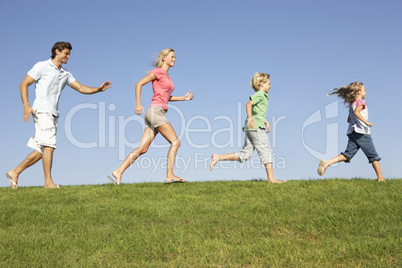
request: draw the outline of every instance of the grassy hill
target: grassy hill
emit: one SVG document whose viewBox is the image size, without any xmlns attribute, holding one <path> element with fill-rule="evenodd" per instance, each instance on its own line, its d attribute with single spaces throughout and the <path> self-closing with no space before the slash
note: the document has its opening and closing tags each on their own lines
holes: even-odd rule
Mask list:
<svg viewBox="0 0 402 268">
<path fill-rule="evenodd" d="M 204 267 L 402 267 L 402 261 L 402 190 L 402 180 L 389 180 L 385 183 L 362 179 L 336 179 L 312 181 L 292 181 L 281 185 L 269 184 L 265 181 L 230 181 L 198 182 L 166 185 L 159 183 L 125 184 L 121 185 L 65 186 L 60 189 L 45 189 L 41 187 L 22 187 L 15 191 L 8 188 L 0 188 L 0 267 Z"/>
</svg>

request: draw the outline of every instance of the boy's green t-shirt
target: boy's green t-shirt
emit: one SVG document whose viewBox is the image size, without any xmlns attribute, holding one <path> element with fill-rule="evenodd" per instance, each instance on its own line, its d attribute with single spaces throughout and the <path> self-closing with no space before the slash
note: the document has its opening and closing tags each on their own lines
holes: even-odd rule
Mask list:
<svg viewBox="0 0 402 268">
<path fill-rule="evenodd" d="M 254 123 L 254 128 L 252 129 L 249 127 L 248 122 L 248 118 L 246 119 L 245 124 L 243 128 L 243 131 L 254 130 L 262 129 L 266 129 L 266 127 L 265 123 L 264 123 L 268 106 L 268 100 L 269 96 L 262 90 L 258 90 L 257 92 L 249 97 L 249 99 L 253 101 L 254 105 L 252 107 L 252 116 Z"/>
</svg>

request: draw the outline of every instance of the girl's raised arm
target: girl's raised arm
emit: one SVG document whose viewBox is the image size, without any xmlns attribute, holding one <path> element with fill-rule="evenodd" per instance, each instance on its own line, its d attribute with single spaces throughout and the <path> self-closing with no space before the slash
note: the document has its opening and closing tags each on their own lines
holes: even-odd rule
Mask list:
<svg viewBox="0 0 402 268">
<path fill-rule="evenodd" d="M 358 106 L 357 108 L 356 106 L 356 110 L 355 108 L 354 114 L 357 118 L 368 126 L 372 127 L 373 125 L 373 124 L 367 121 L 360 113 L 364 106 Z"/>
</svg>

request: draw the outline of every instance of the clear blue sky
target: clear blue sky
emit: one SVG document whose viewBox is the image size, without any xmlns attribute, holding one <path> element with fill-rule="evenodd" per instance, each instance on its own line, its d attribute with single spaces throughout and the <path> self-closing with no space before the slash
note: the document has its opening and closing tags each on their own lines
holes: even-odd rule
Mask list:
<svg viewBox="0 0 402 268">
<path fill-rule="evenodd" d="M 53 176 L 55 182 L 62 185 L 99 184 L 108 182 L 106 176 L 119 166 L 124 158 L 139 141 L 143 128 L 142 117 L 134 116 L 134 84 L 145 75 L 154 54 L 167 47 L 175 48 L 177 58 L 176 65 L 170 72 L 176 87 L 173 95 L 182 95 L 191 89 L 195 95 L 193 102 L 174 102 L 167 115 L 182 141 L 176 164 L 175 173 L 190 181 L 267 179 L 256 152 L 252 160 L 242 166 L 238 163 L 230 162 L 223 163 L 210 172 L 208 166 L 211 153 L 239 152 L 243 143 L 243 134 L 240 130 L 246 117 L 245 104 L 253 91 L 248 84 L 254 73 L 259 71 L 271 74 L 271 87 L 267 117 L 273 128 L 269 138 L 275 158 L 274 171 L 276 178 L 291 180 L 318 178 L 316 170 L 320 157 L 330 158 L 345 149 L 348 111 L 336 96 L 327 97 L 329 89 L 361 80 L 366 86 L 370 120 L 374 124 L 372 134 L 377 150 L 382 158 L 381 164 L 385 178 L 402 178 L 401 156 L 402 146 L 399 121 L 400 111 L 402 64 L 402 0 L 380 1 L 328 0 L 288 1 L 110 1 L 22 1 L 0 0 L 0 17 L 2 98 L 0 167 L 3 178 L 0 182 L 0 186 L 10 186 L 4 174 L 22 161 L 32 151 L 25 145 L 34 132 L 33 122 L 26 124 L 23 120 L 23 108 L 20 98 L 19 85 L 27 72 L 36 62 L 49 59 L 51 46 L 58 41 L 69 41 L 73 47 L 71 58 L 64 67 L 70 70 L 78 81 L 88 86 L 97 86 L 106 80 L 112 80 L 113 86 L 108 92 L 86 96 L 66 87 L 61 95 L 57 150 L 54 155 Z M 162 182 L 165 174 L 167 143 L 162 137 L 158 137 L 148 153 L 124 173 L 123 182 L 129 183 L 149 181 Z M 359 152 L 349 165 L 343 163 L 329 169 L 323 178 L 375 178 L 375 174 L 363 153 Z M 44 181 L 41 161 L 20 175 L 19 186 L 37 185 L 43 186 Z M 148 107 L 153 89 L 148 85 L 143 88 L 142 100 L 144 107 Z M 34 86 L 30 86 L 30 102 L 34 101 Z"/>
</svg>

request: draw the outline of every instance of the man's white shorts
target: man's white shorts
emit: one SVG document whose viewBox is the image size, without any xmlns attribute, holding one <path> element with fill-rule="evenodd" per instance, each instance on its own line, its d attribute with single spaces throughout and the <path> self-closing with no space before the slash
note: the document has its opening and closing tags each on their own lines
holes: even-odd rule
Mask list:
<svg viewBox="0 0 402 268">
<path fill-rule="evenodd" d="M 35 137 L 29 139 L 27 146 L 42 153 L 44 147 L 49 147 L 56 148 L 56 138 L 57 126 L 58 118 L 53 115 L 49 113 L 36 113 L 38 114 L 33 114 L 33 116 L 35 127 Z"/>
</svg>

